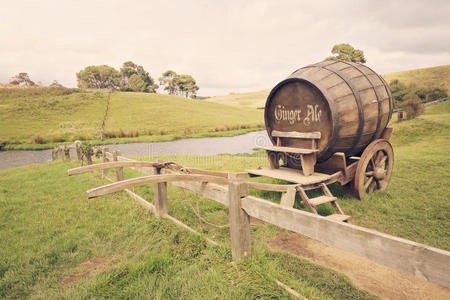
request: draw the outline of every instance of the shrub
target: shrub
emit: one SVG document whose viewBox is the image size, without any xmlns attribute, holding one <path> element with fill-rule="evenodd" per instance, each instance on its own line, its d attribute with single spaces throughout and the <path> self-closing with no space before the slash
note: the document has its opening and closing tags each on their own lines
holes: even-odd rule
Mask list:
<svg viewBox="0 0 450 300">
<path fill-rule="evenodd" d="M 46 142 L 44 138 L 38 134 L 37 134 L 33 136 L 32 136 L 30 140 L 30 143 L 37 144 L 44 144 Z"/>
<path fill-rule="evenodd" d="M 135 129 L 127 129 L 129 130 L 118 129 L 118 130 L 105 131 L 104 136 L 107 138 L 114 138 L 131 137 L 135 137 L 139 136 L 139 131 Z"/>
<path fill-rule="evenodd" d="M 402 108 L 406 113 L 406 117 L 407 119 L 411 119 L 415 118 L 419 115 L 424 112 L 424 106 L 420 99 L 416 96 L 416 97 L 411 96 L 409 99 L 404 101 L 400 104 L 400 108 Z"/>
</svg>

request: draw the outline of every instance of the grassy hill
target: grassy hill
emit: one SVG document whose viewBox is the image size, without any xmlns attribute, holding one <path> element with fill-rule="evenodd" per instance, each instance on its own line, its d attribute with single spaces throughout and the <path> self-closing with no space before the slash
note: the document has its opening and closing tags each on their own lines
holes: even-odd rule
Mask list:
<svg viewBox="0 0 450 300">
<path fill-rule="evenodd" d="M 397 79 L 406 84 L 412 83 L 420 87 L 446 87 L 450 92 L 450 65 L 443 66 L 419 69 L 416 69 L 405 71 L 386 74 L 381 76 L 389 83 L 391 80 Z M 225 96 L 213 97 L 206 100 L 215 103 L 225 104 L 233 106 L 254 108 L 263 107 L 270 92 L 270 89 L 261 91 L 248 93 L 232 94 Z"/>
<path fill-rule="evenodd" d="M 110 139 L 104 142 L 135 141 L 153 141 L 170 140 L 182 137 L 209 136 L 239 134 L 263 126 L 262 112 L 244 108 L 237 108 L 209 102 L 190 100 L 176 96 L 156 94 L 115 92 L 111 96 L 108 119 L 106 123 L 105 132 Z M 6 148 L 47 148 L 56 142 L 93 139 L 99 138 L 99 131 L 104 114 L 107 92 L 92 92 L 69 89 L 34 88 L 22 89 L 0 88 L 0 143 L 7 144 Z M 131 137 L 125 141 L 122 137 Z"/>
<path fill-rule="evenodd" d="M 270 89 L 260 91 L 256 92 L 242 93 L 235 93 L 225 96 L 213 97 L 206 100 L 215 103 L 225 104 L 234 106 L 250 108 L 256 109 L 257 108 L 264 108 L 266 100 L 270 92 Z"/>
<path fill-rule="evenodd" d="M 0 248 L 0 298 L 39 298 L 54 299 L 92 298 L 217 299 L 289 298 L 288 294 L 274 283 L 275 278 L 286 284 L 309 299 L 375 299 L 372 295 L 355 287 L 347 277 L 297 256 L 273 250 L 267 245 L 272 239 L 287 232 L 266 224 L 251 227 L 253 257 L 232 265 L 228 229 L 210 227 L 200 223 L 185 201 L 195 202 L 195 196 L 188 192 L 187 198 L 179 188 L 168 188 L 169 213 L 218 243 L 217 247 L 207 246 L 204 240 L 177 227 L 167 220 L 154 217 L 121 192 L 91 200 L 86 199 L 85 190 L 107 183 L 96 172 L 68 178 L 66 169 L 76 167 L 75 163 L 53 162 L 0 171 L 0 241 L 9 241 Z M 395 163 L 392 181 L 386 192 L 372 195 L 364 201 L 342 197 L 339 202 L 344 211 L 352 216 L 351 222 L 360 225 L 450 251 L 450 204 L 448 200 L 450 175 L 447 168 L 450 163 L 450 102 L 427 107 L 427 113 L 417 119 L 396 123 L 393 139 Z M 262 152 L 249 155 L 223 155 L 212 157 L 170 157 L 187 166 L 197 166 L 220 170 L 240 171 L 259 164 L 265 159 Z M 201 198 L 200 204 L 201 216 L 217 224 L 227 224 L 227 209 L 213 201 Z M 150 201 L 153 194 L 152 185 L 137 187 L 134 191 Z M 279 193 L 250 190 L 252 194 L 274 201 L 279 201 Z M 125 178 L 139 176 L 137 172 L 125 169 Z M 332 185 L 333 192 L 339 194 L 340 186 Z M 325 206 L 320 209 L 321 214 L 332 208 Z M 305 209 L 300 204 L 297 198 L 295 207 Z"/>
<path fill-rule="evenodd" d="M 450 91 L 450 65 L 444 65 L 446 66 L 441 66 L 426 68 L 416 69 L 399 72 L 391 73 L 383 75 L 383 77 L 388 83 L 393 80 L 396 79 L 406 84 L 414 84 L 419 87 L 443 87 Z"/>
</svg>

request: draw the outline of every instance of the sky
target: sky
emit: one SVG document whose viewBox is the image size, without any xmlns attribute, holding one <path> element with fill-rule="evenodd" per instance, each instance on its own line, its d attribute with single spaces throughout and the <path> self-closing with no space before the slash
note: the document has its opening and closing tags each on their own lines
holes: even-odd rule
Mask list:
<svg viewBox="0 0 450 300">
<path fill-rule="evenodd" d="M 369 66 L 380 74 L 412 69 L 450 64 L 450 0 L 365 1 L 327 0 L 320 1 L 280 0 L 210 1 L 92 0 L 68 1 L 64 0 L 14 1 L 0 0 L 0 82 L 6 83 L 18 72 L 27 72 L 33 81 L 47 85 L 55 80 L 68 87 L 75 87 L 77 83 L 75 74 L 89 65 L 109 65 L 117 69 L 127 60 L 143 66 L 155 80 L 166 70 L 173 70 L 179 73 L 192 75 L 200 88 L 198 95 L 205 96 L 226 95 L 230 93 L 255 91 L 270 88 L 300 67 L 318 62 L 331 55 L 333 44 L 348 43 L 364 52 Z"/>
</svg>

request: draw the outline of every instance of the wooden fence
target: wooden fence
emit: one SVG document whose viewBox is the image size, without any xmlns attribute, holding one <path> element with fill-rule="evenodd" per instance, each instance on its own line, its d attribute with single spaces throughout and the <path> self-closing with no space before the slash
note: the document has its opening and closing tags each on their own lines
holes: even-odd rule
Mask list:
<svg viewBox="0 0 450 300">
<path fill-rule="evenodd" d="M 248 173 L 232 173 L 192 169 L 188 169 L 191 174 L 181 174 L 177 171 L 187 171 L 179 167 L 174 167 L 166 163 L 137 161 L 121 156 L 116 151 L 114 155 L 104 150 L 103 163 L 68 170 L 69 175 L 79 174 L 90 171 L 102 170 L 105 177 L 109 168 L 115 168 L 117 181 L 107 185 L 92 189 L 87 191 L 88 198 L 92 198 L 123 190 L 142 205 L 157 215 L 171 220 L 180 226 L 198 235 L 199 233 L 168 214 L 167 183 L 192 191 L 227 206 L 229 210 L 230 232 L 233 259 L 238 260 L 251 254 L 250 216 L 285 229 L 301 234 L 335 247 L 343 249 L 401 271 L 409 273 L 419 278 L 450 288 L 450 252 L 414 242 L 355 225 L 331 220 L 321 216 L 275 203 L 249 195 L 249 189 L 259 189 L 279 191 L 285 194 L 291 192 L 294 185 L 265 184 L 245 181 Z M 154 184 L 154 205 L 128 189 L 139 185 Z M 150 175 L 124 180 L 123 175 L 123 167 L 128 167 Z M 213 241 L 207 239 L 209 244 L 218 245 Z"/>
</svg>

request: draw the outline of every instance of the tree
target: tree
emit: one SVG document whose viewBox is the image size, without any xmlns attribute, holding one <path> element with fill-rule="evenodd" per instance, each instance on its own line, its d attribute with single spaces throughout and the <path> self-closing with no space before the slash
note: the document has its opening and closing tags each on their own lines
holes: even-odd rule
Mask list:
<svg viewBox="0 0 450 300">
<path fill-rule="evenodd" d="M 128 81 L 128 85 L 131 89 L 132 91 L 137 92 L 146 92 L 147 87 L 147 83 L 142 79 L 142 77 L 137 74 L 133 74 L 129 79 Z"/>
<path fill-rule="evenodd" d="M 187 74 L 178 74 L 172 70 L 168 70 L 161 75 L 163 76 L 159 78 L 160 84 L 162 86 L 164 86 L 164 90 L 168 91 L 169 94 L 182 96 L 186 98 L 195 98 L 197 92 L 199 88 L 196 84 L 196 82 L 192 76 Z"/>
<path fill-rule="evenodd" d="M 331 56 L 325 59 L 328 60 L 341 60 L 355 62 L 365 63 L 366 61 L 364 54 L 362 50 L 356 49 L 352 46 L 348 44 L 342 43 L 343 44 L 338 44 L 333 46 L 332 50 L 332 54 L 336 54 L 336 56 Z"/>
<path fill-rule="evenodd" d="M 168 70 L 161 75 L 163 76 L 159 78 L 160 86 L 164 86 L 164 90 L 168 91 L 168 95 L 169 94 L 173 95 L 178 94 L 178 90 L 177 86 L 174 81 L 174 77 L 177 76 L 177 73 L 171 70 Z"/>
<path fill-rule="evenodd" d="M 197 92 L 199 88 L 196 84 L 196 82 L 192 76 L 190 75 L 184 74 L 180 74 L 175 76 L 173 80 L 175 84 L 178 88 L 180 95 L 185 97 L 186 98 L 195 98 Z"/>
<path fill-rule="evenodd" d="M 122 68 L 120 69 L 121 81 L 121 90 L 125 91 L 130 90 L 144 92 L 155 93 L 158 86 L 153 79 L 145 69 L 141 66 L 136 64 L 131 61 L 126 61 L 128 62 L 124 62 Z M 132 76 L 135 79 L 131 80 Z"/>
<path fill-rule="evenodd" d="M 28 74 L 29 73 L 21 72 L 13 77 L 10 83 L 11 84 L 17 85 L 21 85 L 32 86 L 36 84 L 30 79 L 30 78 Z"/>
<path fill-rule="evenodd" d="M 101 65 L 99 66 L 89 66 L 82 70 L 76 74 L 78 82 L 78 87 L 82 88 L 111 89 L 117 89 L 120 85 L 121 74 L 115 69 L 109 66 L 105 65 Z"/>
<path fill-rule="evenodd" d="M 60 83 L 59 84 L 57 80 L 53 80 L 53 82 L 48 86 L 50 87 L 59 88 L 63 88 L 63 84 L 62 86 Z"/>
</svg>

